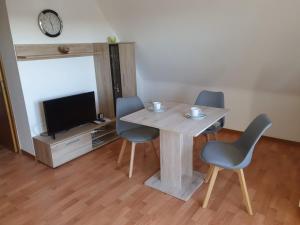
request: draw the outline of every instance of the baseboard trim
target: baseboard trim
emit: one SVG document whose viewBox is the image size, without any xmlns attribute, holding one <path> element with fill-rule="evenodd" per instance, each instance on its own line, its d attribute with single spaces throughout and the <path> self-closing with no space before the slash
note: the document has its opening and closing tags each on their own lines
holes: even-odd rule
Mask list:
<svg viewBox="0 0 300 225">
<path fill-rule="evenodd" d="M 284 139 L 277 138 L 263 135 L 263 138 L 269 140 L 277 142 L 285 143 L 294 145 L 300 147 L 300 142 L 292 141 Z M 222 131 L 234 134 L 238 134 L 239 135 L 243 133 L 244 132 L 236 130 L 225 128 L 223 128 Z"/>
</svg>

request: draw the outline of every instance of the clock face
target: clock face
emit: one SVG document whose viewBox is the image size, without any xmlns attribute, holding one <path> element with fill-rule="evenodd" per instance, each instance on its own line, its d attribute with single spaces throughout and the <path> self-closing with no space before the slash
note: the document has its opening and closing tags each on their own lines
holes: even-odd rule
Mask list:
<svg viewBox="0 0 300 225">
<path fill-rule="evenodd" d="M 39 26 L 42 32 L 46 35 L 50 37 L 56 37 L 60 35 L 62 31 L 62 27 L 63 27 L 62 21 L 59 16 L 55 11 L 47 9 L 48 10 L 44 10 L 39 14 L 38 19 Z"/>
</svg>

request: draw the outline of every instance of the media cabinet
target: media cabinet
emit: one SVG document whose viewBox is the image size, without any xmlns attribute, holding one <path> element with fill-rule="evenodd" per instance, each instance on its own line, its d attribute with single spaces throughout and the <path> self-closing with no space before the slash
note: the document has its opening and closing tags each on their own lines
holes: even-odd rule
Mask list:
<svg viewBox="0 0 300 225">
<path fill-rule="evenodd" d="M 118 139 L 115 129 L 115 122 L 107 119 L 106 122 L 99 124 L 90 123 L 79 126 L 64 132 L 57 133 L 55 139 L 49 136 L 37 136 L 33 138 L 34 145 L 35 149 L 36 160 L 41 162 L 53 168 L 57 167 L 78 157 L 90 152 L 96 149 L 117 139 Z"/>
<path fill-rule="evenodd" d="M 33 138 L 36 157 L 37 160 L 42 162 L 51 167 L 54 168 L 117 139 L 114 122 L 116 106 L 116 99 L 119 97 L 127 97 L 137 95 L 136 69 L 135 58 L 135 46 L 134 42 L 121 42 L 116 44 L 100 43 L 79 43 L 47 44 L 23 44 L 15 45 L 16 56 L 18 61 L 25 61 L 76 57 L 89 56 L 93 56 L 94 60 L 95 73 L 96 77 L 96 82 L 99 106 L 99 112 L 103 113 L 106 118 L 112 119 L 104 124 L 98 125 L 94 124 L 90 124 L 78 127 L 62 133 L 56 134 L 56 138 L 54 141 L 51 137 L 37 136 Z M 68 51 L 60 51 L 65 48 Z"/>
</svg>

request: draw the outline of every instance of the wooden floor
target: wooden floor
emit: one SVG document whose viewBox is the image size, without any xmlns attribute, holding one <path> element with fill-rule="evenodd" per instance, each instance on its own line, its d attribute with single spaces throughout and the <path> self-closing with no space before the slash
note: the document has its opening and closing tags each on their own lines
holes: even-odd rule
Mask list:
<svg viewBox="0 0 300 225">
<path fill-rule="evenodd" d="M 56 169 L 51 169 L 24 155 L 18 155 L 5 150 L 0 150 L 0 225 L 42 225 L 46 224 L 91 225 L 109 224 L 122 225 L 131 225 L 135 224 L 146 225 L 154 224 L 179 225 L 187 224 L 232 225 L 281 225 L 285 224 L 300 225 L 300 210 L 298 206 L 300 197 L 300 145 L 265 139 L 258 144 L 252 164 L 244 170 L 254 212 L 254 216 L 247 215 L 243 203 L 237 175 L 232 172 L 224 170 L 219 174 L 207 209 L 201 209 L 201 205 L 207 188 L 207 184 L 201 187 L 188 202 L 184 202 L 144 186 L 143 182 L 160 168 L 152 151 L 147 145 L 138 145 L 133 178 L 127 179 L 129 155 L 129 145 L 125 156 L 123 166 L 120 170 L 116 170 L 116 161 L 122 141 L 117 141 L 99 150 L 95 151 Z M 209 168 L 199 161 L 197 156 L 203 143 L 196 143 L 194 161 L 195 167 L 204 172 Z M 219 138 L 225 140 L 233 140 L 237 138 L 236 134 L 223 132 Z M 145 158 L 142 149 L 147 147 L 147 154 Z"/>
</svg>

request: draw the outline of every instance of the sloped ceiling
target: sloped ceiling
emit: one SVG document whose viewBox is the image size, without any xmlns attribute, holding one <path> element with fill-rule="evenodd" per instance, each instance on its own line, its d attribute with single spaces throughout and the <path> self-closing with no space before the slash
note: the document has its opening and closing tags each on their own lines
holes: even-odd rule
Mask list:
<svg viewBox="0 0 300 225">
<path fill-rule="evenodd" d="M 137 45 L 137 60 L 139 71 L 144 79 L 169 81 L 198 84 L 202 86 L 220 86 L 300 95 L 300 1 L 294 0 L 253 0 L 249 1 L 231 0 L 141 0 L 98 0 L 102 11 L 119 37 L 121 41 L 135 41 Z"/>
</svg>

